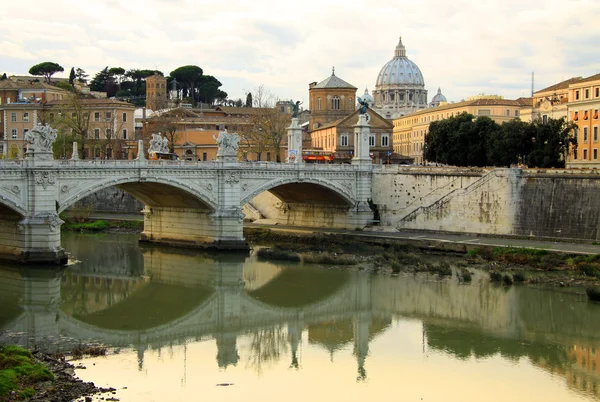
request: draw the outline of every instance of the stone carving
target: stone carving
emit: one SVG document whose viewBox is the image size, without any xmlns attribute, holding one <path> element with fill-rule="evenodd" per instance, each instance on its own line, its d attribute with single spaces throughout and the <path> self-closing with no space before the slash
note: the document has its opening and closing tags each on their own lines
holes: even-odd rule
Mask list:
<svg viewBox="0 0 600 402">
<path fill-rule="evenodd" d="M 4 188 L 10 191 L 16 195 L 19 196 L 21 191 L 19 186 L 15 185 L 13 186 L 4 186 Z"/>
<path fill-rule="evenodd" d="M 26 132 L 24 139 L 27 145 L 27 152 L 31 152 L 52 153 L 52 145 L 56 139 L 57 135 L 56 130 L 51 127 L 48 124 L 44 125 L 37 124 L 31 131 Z"/>
<path fill-rule="evenodd" d="M 26 226 L 39 225 L 48 225 L 51 232 L 57 232 L 64 221 L 60 219 L 59 215 L 55 212 L 44 212 L 31 216 L 27 217 L 18 224 L 24 229 L 18 228 L 19 231 L 23 231 Z"/>
<path fill-rule="evenodd" d="M 220 131 L 218 137 L 213 136 L 213 137 L 218 145 L 220 150 L 222 149 L 226 151 L 229 150 L 237 152 L 239 146 L 238 145 L 240 140 L 240 136 L 236 133 L 228 133 L 226 128 L 222 131 Z"/>
<path fill-rule="evenodd" d="M 230 173 L 226 180 L 224 181 L 229 184 L 232 188 L 235 184 L 239 183 L 239 178 L 235 175 Z"/>
<path fill-rule="evenodd" d="M 213 187 L 211 183 L 209 183 L 206 187 L 208 191 L 212 191 Z"/>
<path fill-rule="evenodd" d="M 69 189 L 67 185 L 63 185 L 62 187 L 61 185 L 61 192 L 63 193 L 67 193 Z"/>
<path fill-rule="evenodd" d="M 168 140 L 165 136 L 164 139 L 159 132 L 158 134 L 152 134 L 152 139 L 150 140 L 149 147 L 149 152 L 169 153 Z"/>
<path fill-rule="evenodd" d="M 52 185 L 55 184 L 55 178 L 53 173 L 52 172 L 44 171 L 36 171 L 34 174 L 35 183 L 37 184 L 41 184 L 44 189 L 46 189 L 48 185 Z"/>
</svg>

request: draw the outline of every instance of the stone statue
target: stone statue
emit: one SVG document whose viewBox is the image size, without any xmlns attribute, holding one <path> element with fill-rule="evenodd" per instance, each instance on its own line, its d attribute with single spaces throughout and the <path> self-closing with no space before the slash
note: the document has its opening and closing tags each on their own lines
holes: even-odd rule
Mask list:
<svg viewBox="0 0 600 402">
<path fill-rule="evenodd" d="M 44 125 L 37 124 L 31 131 L 27 132 L 24 139 L 27 144 L 27 151 L 38 152 L 52 152 L 52 145 L 56 139 L 57 135 L 56 130 L 51 127 L 48 124 Z"/>
<path fill-rule="evenodd" d="M 240 139 L 239 135 L 236 133 L 228 133 L 226 129 L 222 130 L 224 131 L 220 131 L 218 137 L 213 136 L 216 142 L 220 149 L 227 150 L 231 150 L 237 152 Z"/>
<path fill-rule="evenodd" d="M 358 102 L 361 106 L 359 110 L 360 110 L 359 114 L 366 114 L 367 110 L 369 106 L 368 102 L 360 97 L 357 97 L 358 101 Z"/>
<path fill-rule="evenodd" d="M 164 139 L 160 133 L 156 134 L 152 134 L 152 139 L 150 140 L 148 152 L 152 152 L 167 153 L 169 152 L 168 143 L 168 141 L 166 137 Z"/>
<path fill-rule="evenodd" d="M 303 103 L 299 101 L 293 102 L 295 101 L 291 100 L 292 104 L 292 118 L 297 118 L 298 116 L 300 105 Z"/>
</svg>

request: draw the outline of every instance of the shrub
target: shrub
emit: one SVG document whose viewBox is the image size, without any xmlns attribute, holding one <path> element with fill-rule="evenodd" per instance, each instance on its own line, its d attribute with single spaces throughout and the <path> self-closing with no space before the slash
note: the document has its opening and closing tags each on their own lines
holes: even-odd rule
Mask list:
<svg viewBox="0 0 600 402">
<path fill-rule="evenodd" d="M 502 275 L 501 273 L 496 271 L 493 271 L 489 273 L 491 283 L 492 282 L 493 282 L 497 283 L 502 281 Z"/>
<path fill-rule="evenodd" d="M 589 287 L 586 289 L 586 293 L 589 300 L 592 301 L 600 302 L 600 287 Z"/>
<path fill-rule="evenodd" d="M 292 261 L 298 262 L 301 260 L 299 255 L 295 253 L 281 250 L 279 249 L 270 249 L 264 248 L 258 250 L 256 254 L 259 258 L 269 260 Z"/>
<path fill-rule="evenodd" d="M 523 272 L 516 272 L 513 274 L 513 278 L 514 282 L 524 282 L 528 279 L 527 278 Z"/>
<path fill-rule="evenodd" d="M 463 281 L 464 282 L 471 282 L 472 280 L 472 276 L 471 272 L 467 269 L 466 268 L 462 268 L 460 274 Z"/>
<path fill-rule="evenodd" d="M 331 265 L 356 265 L 357 261 L 351 258 L 337 256 L 323 255 L 308 255 L 303 257 L 303 262 L 306 263 L 322 264 Z"/>
<path fill-rule="evenodd" d="M 583 273 L 585 275 L 591 277 L 596 277 L 596 278 L 600 277 L 600 273 L 598 270 L 596 265 L 591 263 L 580 263 L 577 265 L 577 269 Z"/>
<path fill-rule="evenodd" d="M 502 280 L 504 284 L 510 286 L 511 284 L 512 286 L 514 282 L 512 276 L 508 275 L 509 274 L 505 274 L 502 276 Z"/>
</svg>

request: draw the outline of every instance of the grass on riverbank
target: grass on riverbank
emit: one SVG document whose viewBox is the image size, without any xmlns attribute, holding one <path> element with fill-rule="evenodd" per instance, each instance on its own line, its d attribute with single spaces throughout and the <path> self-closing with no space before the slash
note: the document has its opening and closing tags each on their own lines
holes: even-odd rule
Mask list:
<svg viewBox="0 0 600 402">
<path fill-rule="evenodd" d="M 20 399 L 26 399 L 31 397 L 35 394 L 34 385 L 41 382 L 54 380 L 54 376 L 47 368 L 33 360 L 31 352 L 20 347 L 14 346 L 0 346 L 0 400 L 9 395 L 14 391 Z"/>
<path fill-rule="evenodd" d="M 90 232 L 98 232 L 116 229 L 120 229 L 139 230 L 143 229 L 144 221 L 122 220 L 113 220 L 109 221 L 101 220 L 94 220 L 79 222 L 72 221 L 67 218 L 61 228 L 63 230 L 67 231 Z"/>
</svg>

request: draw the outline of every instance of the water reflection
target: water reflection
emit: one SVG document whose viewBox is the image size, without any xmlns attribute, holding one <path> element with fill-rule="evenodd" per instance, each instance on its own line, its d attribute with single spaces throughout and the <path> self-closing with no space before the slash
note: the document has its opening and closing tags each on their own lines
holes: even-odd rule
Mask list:
<svg viewBox="0 0 600 402">
<path fill-rule="evenodd" d="M 138 247 L 135 238 L 121 235 L 65 236 L 63 242 L 80 262 L 64 270 L 30 269 L 4 267 L 0 269 L 0 342 L 58 350 L 85 342 L 99 342 L 115 347 L 133 347 L 138 351 L 138 368 L 143 370 L 145 351 L 210 340 L 216 341 L 216 367 L 223 368 L 242 365 L 261 375 L 283 360 L 291 370 L 303 370 L 301 350 L 304 333 L 307 344 L 319 347 L 330 359 L 346 350 L 351 350 L 355 360 L 356 380 L 368 380 L 369 345 L 390 330 L 395 322 L 409 318 L 422 323 L 423 354 L 438 353 L 460 360 L 481 359 L 498 356 L 517 362 L 524 358 L 549 373 L 563 377 L 568 386 L 587 395 L 599 396 L 600 370 L 597 364 L 600 335 L 600 308 L 576 294 L 522 287 L 496 287 L 482 281 L 466 286 L 450 281 L 435 281 L 417 277 L 392 278 L 342 270 L 330 270 L 293 264 L 275 264 L 238 254 L 227 255 L 153 247 Z"/>
</svg>

